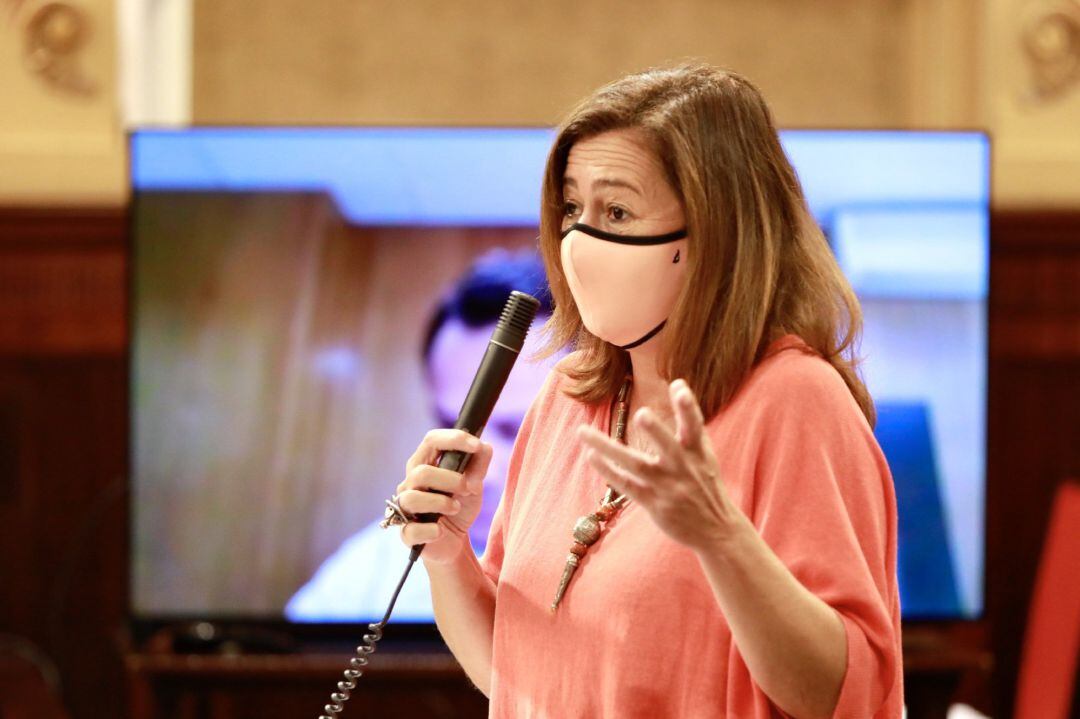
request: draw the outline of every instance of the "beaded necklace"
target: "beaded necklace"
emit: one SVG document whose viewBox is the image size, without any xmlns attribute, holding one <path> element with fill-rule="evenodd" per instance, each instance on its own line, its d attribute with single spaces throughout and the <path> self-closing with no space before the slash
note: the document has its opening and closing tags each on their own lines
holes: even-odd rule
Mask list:
<svg viewBox="0 0 1080 719">
<path fill-rule="evenodd" d="M 609 486 L 595 513 L 580 516 L 573 527 L 573 541 L 554 600 L 550 608 L 554 614 L 577 568 L 590 546 L 598 540 L 605 527 L 601 524 L 607 522 L 616 515 L 629 501 L 629 497 L 621 494 Z M 632 377 L 627 373 L 617 396 L 613 429 L 610 433 L 616 440 L 625 444 L 626 420 Z"/>
</svg>

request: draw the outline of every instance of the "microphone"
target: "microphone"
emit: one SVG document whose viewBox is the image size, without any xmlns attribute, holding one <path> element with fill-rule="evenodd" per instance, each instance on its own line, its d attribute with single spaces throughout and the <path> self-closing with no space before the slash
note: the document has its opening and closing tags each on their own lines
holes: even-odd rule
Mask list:
<svg viewBox="0 0 1080 719">
<path fill-rule="evenodd" d="M 540 305 L 539 300 L 528 294 L 516 290 L 511 292 L 504 306 L 473 381 L 465 398 L 454 427 L 480 437 L 524 343 L 525 338 Z M 436 466 L 463 474 L 472 454 L 450 449 L 440 454 Z M 436 522 L 441 515 L 437 513 L 422 513 L 415 516 L 418 522 Z M 424 544 L 413 545 L 409 561 L 415 561 L 423 550 Z M 442 494 L 449 493 L 431 489 Z"/>
<path fill-rule="evenodd" d="M 454 426 L 479 438 L 524 343 L 525 337 L 541 303 L 533 296 L 513 290 L 506 302 Z M 344 680 L 337 683 L 337 691 L 331 694 L 331 703 L 325 705 L 320 719 L 331 719 L 340 713 L 373 654 L 391 615 L 401 590 L 412 568 L 426 545 L 419 544 L 412 546 L 408 563 L 394 591 L 382 620 L 368 625 L 368 629 L 344 673 Z M 452 450 L 440 453 L 436 466 L 463 473 L 472 454 Z M 439 513 L 420 513 L 415 520 L 426 522 L 438 521 Z"/>
</svg>

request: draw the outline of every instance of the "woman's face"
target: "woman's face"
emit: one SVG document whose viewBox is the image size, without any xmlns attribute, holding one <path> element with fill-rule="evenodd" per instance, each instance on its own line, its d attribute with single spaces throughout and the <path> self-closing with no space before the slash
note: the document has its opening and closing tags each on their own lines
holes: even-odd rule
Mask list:
<svg viewBox="0 0 1080 719">
<path fill-rule="evenodd" d="M 642 131 L 637 129 L 620 129 L 606 132 L 576 142 L 569 152 L 563 187 L 564 209 L 563 229 L 577 222 L 621 235 L 657 235 L 681 229 L 686 224 L 681 200 L 667 180 L 664 170 Z"/>
<path fill-rule="evenodd" d="M 652 350 L 664 341 L 658 338 L 684 286 L 689 258 L 682 202 L 667 180 L 664 169 L 640 130 L 618 130 L 577 141 L 569 151 L 564 179 L 563 231 L 559 248 L 562 271 L 586 330 L 614 346 L 630 350 L 648 343 Z"/>
</svg>

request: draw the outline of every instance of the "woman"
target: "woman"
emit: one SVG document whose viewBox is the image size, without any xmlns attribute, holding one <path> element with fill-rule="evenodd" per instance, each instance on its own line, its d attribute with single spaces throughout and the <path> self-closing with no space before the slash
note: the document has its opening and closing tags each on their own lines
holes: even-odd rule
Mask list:
<svg viewBox="0 0 1080 719">
<path fill-rule="evenodd" d="M 554 142 L 544 179 L 540 245 L 557 310 L 547 324 L 549 353 L 569 344 L 575 351 L 556 364 L 525 417 L 512 453 L 506 486 L 482 559 L 470 552 L 467 529 L 476 515 L 490 447 L 461 431 L 433 430 L 409 460 L 398 498 L 405 512 L 441 512 L 438 524 L 407 523 L 401 534 L 406 545 L 423 543 L 438 628 L 471 679 L 491 700 L 492 717 L 900 717 L 902 697 L 895 502 L 889 470 L 871 432 L 873 406 L 851 353 L 860 325 L 859 307 L 812 218 L 761 95 L 739 75 L 697 65 L 632 75 L 601 89 L 571 112 Z M 464 476 L 430 466 L 440 451 L 455 449 L 476 453 Z"/>
</svg>

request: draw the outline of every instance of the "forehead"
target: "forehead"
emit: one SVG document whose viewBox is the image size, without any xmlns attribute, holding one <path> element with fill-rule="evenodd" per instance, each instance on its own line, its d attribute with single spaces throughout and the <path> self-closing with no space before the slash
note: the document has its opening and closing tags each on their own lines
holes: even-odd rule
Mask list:
<svg viewBox="0 0 1080 719">
<path fill-rule="evenodd" d="M 622 180 L 647 184 L 658 179 L 664 179 L 664 171 L 644 132 L 636 128 L 607 131 L 575 142 L 569 151 L 563 183 L 571 187 L 594 183 L 600 180 Z"/>
</svg>

